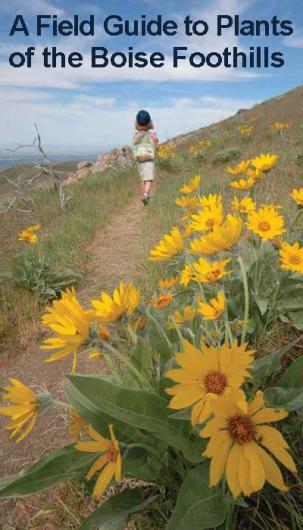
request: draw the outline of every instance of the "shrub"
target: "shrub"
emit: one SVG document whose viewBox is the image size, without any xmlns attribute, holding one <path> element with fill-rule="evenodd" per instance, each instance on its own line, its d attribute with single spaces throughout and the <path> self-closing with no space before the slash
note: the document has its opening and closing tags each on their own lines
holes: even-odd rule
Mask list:
<svg viewBox="0 0 303 530">
<path fill-rule="evenodd" d="M 231 162 L 240 158 L 241 154 L 241 150 L 237 148 L 229 148 L 224 151 L 220 152 L 215 156 L 213 160 L 213 164 L 216 165 L 223 164 Z"/>
</svg>

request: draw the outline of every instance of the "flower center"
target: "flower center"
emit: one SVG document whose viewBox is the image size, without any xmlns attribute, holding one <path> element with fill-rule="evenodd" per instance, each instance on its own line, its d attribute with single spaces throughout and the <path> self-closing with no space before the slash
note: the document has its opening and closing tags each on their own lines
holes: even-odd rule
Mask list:
<svg viewBox="0 0 303 530">
<path fill-rule="evenodd" d="M 228 424 L 228 430 L 231 436 L 235 442 L 241 445 L 248 443 L 252 441 L 255 435 L 255 428 L 253 423 L 248 416 L 242 416 L 238 415 L 240 416 L 235 416 L 230 418 Z"/>
<path fill-rule="evenodd" d="M 215 220 L 213 218 L 209 218 L 206 223 L 206 226 L 210 228 L 213 228 L 215 223 Z"/>
<path fill-rule="evenodd" d="M 227 383 L 225 375 L 220 372 L 216 371 L 212 371 L 205 377 L 204 382 L 206 388 L 208 392 L 220 395 L 223 393 L 227 385 Z"/>
<path fill-rule="evenodd" d="M 212 269 L 206 276 L 207 280 L 212 281 L 218 278 L 219 277 L 221 272 L 220 269 Z"/>
<path fill-rule="evenodd" d="M 118 456 L 118 452 L 115 448 L 114 446 L 113 446 L 109 448 L 107 452 L 107 460 L 111 462 L 116 462 Z"/>
<path fill-rule="evenodd" d="M 266 221 L 261 221 L 258 226 L 259 230 L 263 232 L 266 232 L 270 230 L 270 224 Z"/>
<path fill-rule="evenodd" d="M 289 259 L 290 264 L 297 265 L 301 264 L 301 260 L 300 256 L 294 254 L 290 256 Z"/>
</svg>

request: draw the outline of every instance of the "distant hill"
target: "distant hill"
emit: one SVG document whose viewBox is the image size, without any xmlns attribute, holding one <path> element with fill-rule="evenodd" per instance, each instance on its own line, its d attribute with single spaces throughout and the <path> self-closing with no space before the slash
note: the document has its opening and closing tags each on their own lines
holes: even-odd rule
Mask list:
<svg viewBox="0 0 303 530">
<path fill-rule="evenodd" d="M 4 196 L 8 194 L 12 191 L 12 185 L 8 183 L 5 177 L 6 176 L 12 181 L 16 181 L 18 177 L 22 176 L 22 178 L 31 178 L 36 175 L 40 171 L 34 166 L 36 165 L 32 164 L 18 164 L 7 169 L 0 171 L 0 196 Z M 77 167 L 78 161 L 68 161 L 53 164 L 54 169 L 58 171 L 62 175 L 62 179 L 66 179 L 69 175 L 75 171 Z M 51 180 L 46 176 L 41 176 L 37 181 L 37 186 L 46 186 L 50 184 Z"/>
</svg>

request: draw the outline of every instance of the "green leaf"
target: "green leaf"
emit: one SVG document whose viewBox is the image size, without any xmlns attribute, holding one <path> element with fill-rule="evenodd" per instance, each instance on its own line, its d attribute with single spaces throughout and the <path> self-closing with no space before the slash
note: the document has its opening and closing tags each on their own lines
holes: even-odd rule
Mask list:
<svg viewBox="0 0 303 530">
<path fill-rule="evenodd" d="M 188 422 L 174 421 L 169 417 L 168 401 L 157 394 L 141 390 L 134 390 L 114 385 L 101 376 L 77 375 L 69 376 L 72 387 L 67 389 L 67 393 L 70 399 L 77 392 L 78 403 L 82 401 L 96 416 L 100 412 L 109 416 L 113 422 L 117 420 L 128 426 L 150 433 L 183 453 L 188 460 L 195 463 L 201 461 L 201 454 L 205 444 L 199 437 L 190 431 L 190 426 Z"/>
<path fill-rule="evenodd" d="M 50 455 L 45 456 L 35 464 L 19 474 L 8 477 L 0 481 L 0 497 L 5 498 L 29 495 L 48 488 L 54 484 L 69 479 L 75 479 L 84 476 L 96 457 L 95 454 L 81 452 L 75 449 L 74 446 L 70 445 Z"/>
<path fill-rule="evenodd" d="M 302 311 L 291 312 L 288 314 L 291 320 L 292 325 L 298 330 L 300 331 L 303 330 L 303 311 L 301 310 Z"/>
<path fill-rule="evenodd" d="M 255 295 L 254 298 L 259 310 L 262 316 L 263 315 L 266 313 L 268 307 L 269 301 L 269 299 L 267 298 L 263 298 L 258 295 Z"/>
<path fill-rule="evenodd" d="M 64 389 L 69 401 L 72 406 L 82 417 L 86 419 L 87 423 L 93 426 L 101 434 L 107 438 L 109 434 L 108 425 L 113 421 L 112 414 L 107 414 L 99 409 L 93 407 L 90 401 L 86 400 L 82 394 L 74 387 L 70 385 L 66 385 Z M 157 444 L 158 440 L 150 435 L 146 435 L 141 431 L 123 422 L 121 422 L 115 419 L 115 433 L 118 439 L 126 443 L 150 443 L 154 446 Z"/>
<path fill-rule="evenodd" d="M 277 383 L 280 386 L 288 388 L 301 387 L 302 389 L 303 381 L 303 356 L 300 356 L 289 366 Z"/>
<path fill-rule="evenodd" d="M 265 355 L 255 360 L 253 367 L 254 380 L 259 381 L 271 375 L 281 367 L 281 358 L 301 339 L 298 337 L 286 345 L 279 349 L 269 354 L 265 354 Z"/>
<path fill-rule="evenodd" d="M 156 496 L 150 497 L 143 502 L 142 501 L 140 490 L 137 488 L 123 491 L 117 495 L 110 498 L 94 511 L 92 515 L 81 524 L 80 530 L 124 530 L 129 515 L 145 510 L 156 498 Z"/>
<path fill-rule="evenodd" d="M 176 506 L 167 526 L 166 530 L 200 530 L 216 528 L 224 522 L 227 510 L 227 500 L 221 494 L 217 488 L 208 488 L 209 474 L 209 464 L 206 462 L 189 472 L 181 487 L 177 500 Z"/>
<path fill-rule="evenodd" d="M 162 467 L 160 459 L 162 455 L 160 453 L 158 459 L 153 456 L 149 451 L 139 447 L 135 447 L 131 448 L 127 448 L 126 452 L 123 455 L 123 476 L 129 475 L 139 480 L 151 482 L 161 482 L 161 467 Z"/>
<path fill-rule="evenodd" d="M 282 298 L 277 306 L 278 311 L 279 310 L 286 311 L 291 311 L 302 310 L 303 308 L 303 289 L 302 284 L 300 287 L 296 286 L 286 294 L 284 290 L 283 292 L 283 298 Z"/>
<path fill-rule="evenodd" d="M 303 390 L 300 388 L 293 388 L 273 387 L 265 390 L 265 395 L 266 401 L 270 406 L 277 407 L 282 407 L 290 411 L 297 411 L 303 407 Z"/>
</svg>

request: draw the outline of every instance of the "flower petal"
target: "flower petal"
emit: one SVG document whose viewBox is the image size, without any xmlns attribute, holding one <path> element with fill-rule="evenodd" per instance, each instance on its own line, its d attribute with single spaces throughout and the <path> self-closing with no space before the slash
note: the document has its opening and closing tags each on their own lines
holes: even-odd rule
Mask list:
<svg viewBox="0 0 303 530">
<path fill-rule="evenodd" d="M 239 476 L 239 467 L 238 469 L 239 461 L 239 457 L 241 449 L 239 445 L 235 444 L 232 448 L 228 456 L 226 466 L 226 476 L 228 485 L 234 497 L 234 498 L 238 497 L 241 492 L 241 488 L 238 476 Z"/>
</svg>

